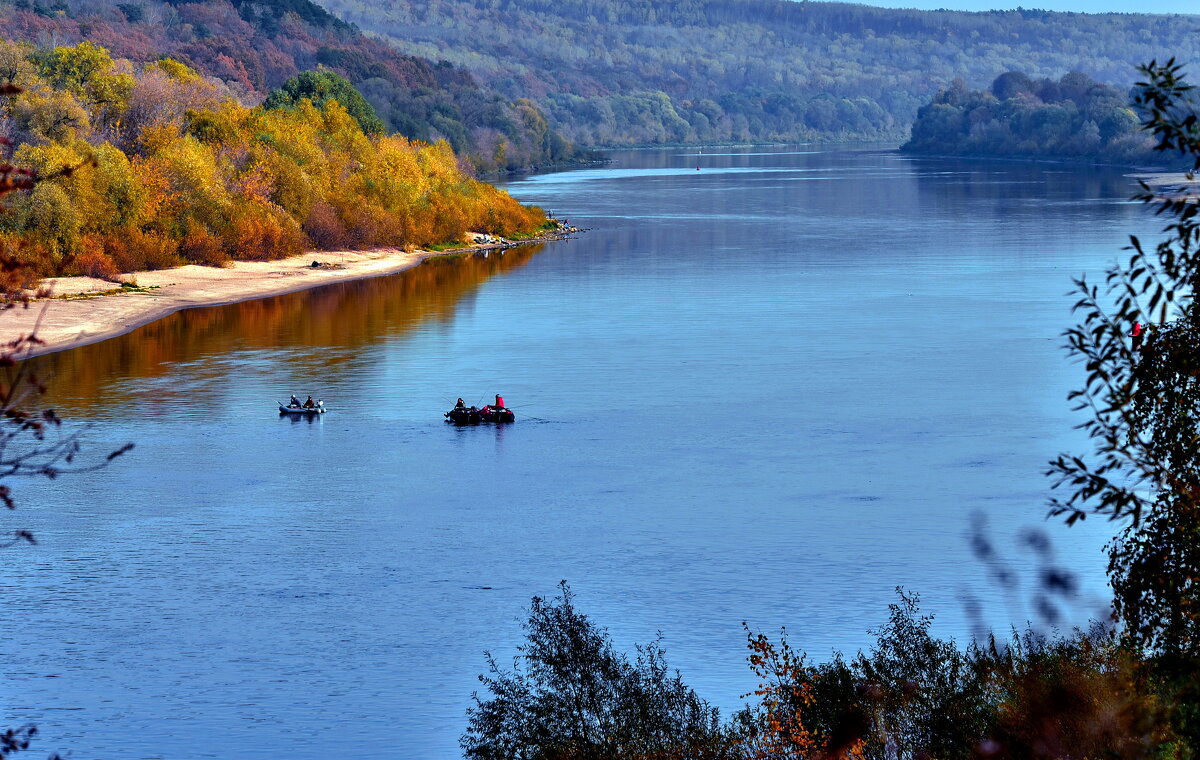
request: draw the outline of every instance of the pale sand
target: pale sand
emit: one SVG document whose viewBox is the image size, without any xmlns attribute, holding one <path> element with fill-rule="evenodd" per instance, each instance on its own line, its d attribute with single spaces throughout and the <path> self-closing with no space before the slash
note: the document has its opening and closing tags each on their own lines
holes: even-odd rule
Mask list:
<svg viewBox="0 0 1200 760">
<path fill-rule="evenodd" d="M 1188 200 L 1197 198 L 1200 194 L 1200 175 L 1189 177 L 1186 172 L 1145 172 L 1126 175 L 1132 178 L 1145 182 L 1154 193 L 1156 201 L 1167 200 Z"/>
<path fill-rule="evenodd" d="M 85 297 L 120 287 L 114 283 L 87 277 L 51 278 L 42 283 L 51 289 L 51 297 L 31 303 L 28 308 L 15 307 L 0 316 L 0 342 L 6 343 L 34 332 L 43 343 L 26 355 L 33 356 L 75 347 L 114 337 L 181 310 L 196 307 L 221 305 L 283 294 L 334 283 L 385 275 L 408 269 L 437 254 L 425 251 L 408 252 L 400 249 L 379 249 L 369 251 L 315 252 L 268 262 L 238 262 L 223 268 L 189 265 L 174 269 L 126 274 L 121 279 L 154 289 Z M 53 296 L 82 295 L 81 300 L 63 300 Z M 311 268 L 312 261 L 320 262 L 330 268 Z M 468 249 L 473 250 L 501 247 L 496 245 Z"/>
</svg>

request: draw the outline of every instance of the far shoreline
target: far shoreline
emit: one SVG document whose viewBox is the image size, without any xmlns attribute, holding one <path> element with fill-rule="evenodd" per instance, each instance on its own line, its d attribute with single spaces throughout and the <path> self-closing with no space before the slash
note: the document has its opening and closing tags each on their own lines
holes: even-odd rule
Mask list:
<svg viewBox="0 0 1200 760">
<path fill-rule="evenodd" d="M 310 251 L 291 257 L 269 261 L 236 261 L 226 267 L 185 266 L 169 269 L 121 274 L 122 283 L 87 277 L 63 277 L 46 279 L 40 284 L 51 291 L 49 296 L 13 306 L 0 317 L 0 343 L 10 345 L 24 336 L 35 335 L 39 343 L 23 348 L 14 358 L 22 360 L 92 344 L 120 336 L 183 310 L 228 305 L 298 292 L 322 286 L 396 274 L 434 258 L 489 251 L 500 251 L 517 246 L 567 239 L 576 229 L 562 225 L 528 239 L 512 240 L 491 237 L 487 242 L 439 251 L 382 248 L 358 251 Z"/>
</svg>

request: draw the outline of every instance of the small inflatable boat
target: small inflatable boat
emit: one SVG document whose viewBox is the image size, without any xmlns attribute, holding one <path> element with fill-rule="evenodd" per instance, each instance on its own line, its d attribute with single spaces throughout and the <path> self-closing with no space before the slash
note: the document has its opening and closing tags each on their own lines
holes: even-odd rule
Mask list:
<svg viewBox="0 0 1200 760">
<path fill-rule="evenodd" d="M 322 414 L 327 411 L 323 404 L 323 401 L 317 401 L 315 407 L 309 407 L 279 404 L 279 410 L 281 414 L 306 415 L 311 415 Z"/>
<path fill-rule="evenodd" d="M 457 407 L 444 414 L 446 421 L 458 425 L 479 424 L 482 420 L 481 411 L 475 408 Z"/>
<path fill-rule="evenodd" d="M 443 414 L 448 422 L 458 425 L 478 424 L 482 422 L 495 423 L 510 423 L 515 421 L 515 414 L 509 409 L 502 407 L 495 407 L 489 405 L 481 409 L 457 407 Z"/>
<path fill-rule="evenodd" d="M 515 421 L 515 414 L 509 409 L 505 407 L 498 407 L 489 405 L 480 410 L 480 415 L 484 422 L 503 423 L 510 423 Z"/>
</svg>

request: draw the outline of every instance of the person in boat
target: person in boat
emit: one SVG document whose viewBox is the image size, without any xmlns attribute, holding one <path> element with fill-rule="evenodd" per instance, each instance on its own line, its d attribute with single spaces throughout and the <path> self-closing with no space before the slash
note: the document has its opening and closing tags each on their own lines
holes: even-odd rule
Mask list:
<svg viewBox="0 0 1200 760">
<path fill-rule="evenodd" d="M 464 410 L 466 407 L 464 400 L 460 397 L 459 397 L 454 408 L 456 410 Z"/>
<path fill-rule="evenodd" d="M 292 394 L 290 398 L 289 405 L 290 407 L 294 407 L 298 408 L 302 406 L 301 402 L 295 394 Z"/>
<path fill-rule="evenodd" d="M 495 399 L 495 405 L 494 405 L 497 410 L 505 409 L 503 397 L 499 394 L 496 394 Z"/>
<path fill-rule="evenodd" d="M 1146 328 L 1139 322 L 1135 322 L 1135 325 L 1130 335 L 1132 339 L 1132 350 L 1136 352 L 1140 351 L 1145 338 Z"/>
<path fill-rule="evenodd" d="M 307 399 L 303 405 L 304 408 L 309 409 L 317 408 L 317 404 L 310 394 Z"/>
</svg>

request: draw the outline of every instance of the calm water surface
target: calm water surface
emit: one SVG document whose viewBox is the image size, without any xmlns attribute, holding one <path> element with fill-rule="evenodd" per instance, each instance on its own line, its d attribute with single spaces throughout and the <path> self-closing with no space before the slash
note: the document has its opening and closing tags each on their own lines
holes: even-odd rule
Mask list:
<svg viewBox="0 0 1200 760">
<path fill-rule="evenodd" d="M 1059 350 L 1072 275 L 1101 271 L 1131 233 L 1157 230 L 1120 171 L 1023 164 L 914 160 L 877 150 L 705 150 L 618 153 L 612 166 L 512 181 L 512 193 L 592 230 L 576 240 L 484 258 L 433 262 L 406 274 L 240 305 L 182 313 L 124 337 L 38 361 L 53 378 L 53 401 L 72 423 L 92 422 L 87 450 L 97 454 L 132 439 L 138 448 L 106 470 L 53 483 L 18 483 L 22 508 L 4 521 L 37 532 L 40 546 L 0 552 L 5 623 L 0 646 L 2 725 L 35 720 L 42 750 L 71 750 L 76 758 L 453 758 L 485 648 L 507 659 L 520 639 L 519 618 L 530 597 L 569 579 L 582 606 L 625 647 L 663 631 L 671 662 L 702 695 L 729 710 L 749 687 L 741 620 L 760 630 L 787 626 L 794 642 L 817 659 L 867 645 L 899 583 L 921 593 L 940 633 L 963 638 L 972 629 L 961 597 L 978 595 L 990 621 L 1002 627 L 1029 614 L 992 585 L 965 542 L 971 514 L 982 513 L 1008 558 L 1029 577 L 1038 563 L 1013 537 L 1021 526 L 1042 524 L 1047 484 L 1039 472 L 1054 453 L 1081 443 L 1063 397 L 1080 375 Z M 1082 620 L 1103 595 L 1103 525 L 1049 526 L 1060 560 L 1079 572 L 1088 591 L 1072 614 Z M 457 395 L 480 403 L 499 390 L 519 414 L 515 426 L 453 429 L 440 420 Z M 319 421 L 279 419 L 272 404 L 292 392 L 322 396 L 332 411 Z"/>
</svg>

